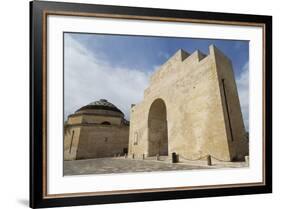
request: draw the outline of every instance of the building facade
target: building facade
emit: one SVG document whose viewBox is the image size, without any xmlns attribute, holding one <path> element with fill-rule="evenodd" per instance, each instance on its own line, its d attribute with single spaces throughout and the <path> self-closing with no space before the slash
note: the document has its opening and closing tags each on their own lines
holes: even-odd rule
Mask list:
<svg viewBox="0 0 281 209">
<path fill-rule="evenodd" d="M 140 156 L 170 155 L 174 152 L 187 159 L 198 159 L 210 155 L 218 159 L 228 161 L 239 160 L 244 159 L 244 156 L 248 155 L 248 144 L 245 138 L 246 133 L 244 126 L 236 84 L 234 77 L 231 60 L 218 50 L 214 45 L 209 46 L 209 55 L 205 55 L 199 51 L 190 54 L 182 50 L 178 51 L 151 76 L 149 86 L 145 91 L 143 101 L 136 105 L 132 105 L 130 120 L 129 151 L 129 155 Z"/>
<path fill-rule="evenodd" d="M 81 108 L 71 115 L 69 115 L 64 127 L 64 160 L 73 160 L 93 158 L 113 157 L 114 156 L 127 154 L 128 150 L 129 128 L 129 122 L 124 118 L 124 114 L 114 105 L 106 100 L 102 99 L 101 100 L 91 103 Z"/>
</svg>

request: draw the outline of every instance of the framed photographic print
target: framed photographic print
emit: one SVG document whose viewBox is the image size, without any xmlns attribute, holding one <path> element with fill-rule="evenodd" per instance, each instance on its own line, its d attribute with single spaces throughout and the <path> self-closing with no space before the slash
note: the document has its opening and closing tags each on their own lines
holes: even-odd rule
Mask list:
<svg viewBox="0 0 281 209">
<path fill-rule="evenodd" d="M 217 196 L 268 193 L 272 192 L 272 55 L 272 17 L 268 16 L 129 7 L 35 1 L 30 3 L 30 189 L 30 208 L 45 207 L 66 206 L 160 200 Z"/>
</svg>

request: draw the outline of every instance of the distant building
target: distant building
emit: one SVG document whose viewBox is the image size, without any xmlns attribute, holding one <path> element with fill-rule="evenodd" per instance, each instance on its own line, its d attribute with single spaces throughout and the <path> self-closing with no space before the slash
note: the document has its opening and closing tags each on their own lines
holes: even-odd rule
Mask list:
<svg viewBox="0 0 281 209">
<path fill-rule="evenodd" d="M 69 115 L 64 127 L 64 160 L 74 160 L 92 158 L 112 157 L 118 155 L 122 155 L 127 154 L 128 150 L 129 126 L 129 122 L 124 117 L 124 115 L 116 106 L 104 99 L 100 100 L 89 104 L 81 108 L 71 115 Z"/>
<path fill-rule="evenodd" d="M 135 157 L 164 155 L 169 156 L 174 152 L 187 159 L 199 159 L 209 155 L 221 160 L 229 161 L 238 160 L 243 160 L 244 156 L 248 155 L 248 143 L 245 139 L 245 130 L 238 95 L 237 88 L 232 67 L 231 60 L 227 57 L 215 47 L 212 44 L 209 48 L 209 55 L 205 55 L 199 51 L 190 54 L 182 50 L 180 50 L 165 63 L 151 76 L 149 87 L 145 90 L 143 101 L 131 107 L 130 122 L 129 154 Z"/>
</svg>

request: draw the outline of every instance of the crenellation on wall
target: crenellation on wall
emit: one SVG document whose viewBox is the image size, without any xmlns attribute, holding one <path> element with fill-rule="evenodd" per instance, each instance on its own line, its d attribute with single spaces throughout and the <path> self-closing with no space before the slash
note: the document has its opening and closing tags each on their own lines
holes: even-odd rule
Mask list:
<svg viewBox="0 0 281 209">
<path fill-rule="evenodd" d="M 178 76 L 186 76 L 186 70 L 196 70 L 201 63 L 208 59 L 208 55 L 203 54 L 201 51 L 197 50 L 191 54 L 188 53 L 180 49 L 165 63 L 151 76 L 150 82 L 150 86 L 145 89 L 144 96 L 145 97 L 150 94 L 153 93 L 155 94 L 158 89 L 159 86 L 156 84 L 159 82 L 165 82 L 169 86 L 171 82 L 172 83 L 173 83 L 177 82 Z M 186 69 L 185 66 L 189 66 Z M 192 75 L 192 73 L 189 74 Z"/>
<path fill-rule="evenodd" d="M 176 71 L 178 66 L 174 65 L 176 64 L 181 65 L 179 64 L 191 55 L 187 52 L 181 49 L 179 49 L 176 53 L 169 58 L 164 64 L 160 66 L 158 70 L 151 76 L 150 80 L 150 84 L 152 84 L 170 75 L 172 74 L 170 73 L 175 73 L 175 69 Z"/>
<path fill-rule="evenodd" d="M 182 59 L 179 55 L 184 51 L 180 50 L 171 58 L 153 75 L 142 102 L 136 105 L 131 112 L 131 123 L 129 141 L 129 154 L 136 154 L 149 153 L 150 140 L 155 141 L 153 147 L 157 142 L 161 148 L 163 143 L 155 138 L 162 138 L 157 134 L 150 134 L 151 130 L 148 124 L 152 105 L 155 101 L 160 99 L 165 106 L 167 114 L 166 118 L 167 122 L 168 146 L 168 155 L 175 152 L 186 158 L 191 159 L 201 158 L 207 155 L 211 155 L 222 160 L 230 161 L 235 158 L 243 159 L 239 154 L 238 149 L 247 149 L 247 145 L 241 144 L 239 146 L 229 143 L 229 134 L 227 128 L 227 121 L 225 113 L 225 104 L 221 95 L 222 90 L 220 84 L 221 74 L 222 69 L 227 62 L 227 79 L 231 88 L 229 91 L 234 98 L 231 104 L 233 107 L 230 114 L 236 114 L 236 110 L 240 110 L 240 106 L 237 102 L 238 96 L 234 78 L 231 74 L 232 70 L 229 60 L 213 46 L 209 46 L 209 55 L 204 55 L 201 51 L 196 51 Z M 139 144 L 134 146 L 131 145 L 135 132 L 140 133 Z M 237 126 L 235 129 L 238 135 L 244 131 L 243 126 Z M 240 125 L 243 118 L 234 116 Z M 160 123 L 157 127 L 161 127 Z"/>
<path fill-rule="evenodd" d="M 189 57 L 188 57 L 184 60 L 183 61 L 183 62 L 196 65 L 197 64 L 203 59 L 208 56 L 204 54 L 199 50 L 194 51 Z"/>
<path fill-rule="evenodd" d="M 144 155 L 149 156 L 161 155 L 170 156 L 174 152 L 186 159 L 194 160 L 203 158 L 208 155 L 224 161 L 243 160 L 244 156 L 249 154 L 247 141 L 244 140 L 245 130 L 231 60 L 212 44 L 207 56 L 198 50 L 190 54 L 180 49 L 151 76 L 149 85 L 145 91 L 143 100 L 139 103 L 131 106 L 130 115 L 130 127 L 124 122 L 123 113 L 112 104 L 103 99 L 81 108 L 68 118 L 68 122 L 65 125 L 65 159 L 69 160 L 89 158 L 110 157 L 120 154 L 125 154 L 126 148 L 130 157 L 140 158 Z M 96 107 L 101 103 L 106 105 L 103 107 Z"/>
</svg>

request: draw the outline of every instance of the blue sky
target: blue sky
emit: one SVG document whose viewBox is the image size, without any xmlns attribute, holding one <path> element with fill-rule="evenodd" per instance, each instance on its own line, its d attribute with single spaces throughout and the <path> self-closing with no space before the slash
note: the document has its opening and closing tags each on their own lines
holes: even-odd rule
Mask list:
<svg viewBox="0 0 281 209">
<path fill-rule="evenodd" d="M 130 104 L 137 103 L 141 101 L 144 89 L 147 87 L 149 76 L 172 55 L 180 48 L 190 53 L 198 49 L 207 55 L 209 45 L 214 44 L 227 56 L 232 60 L 244 121 L 247 130 L 248 128 L 248 105 L 249 45 L 248 41 L 230 40 L 199 39 L 168 37 L 164 37 L 113 35 L 74 33 L 65 33 L 64 45 L 65 53 L 65 115 L 72 113 L 80 107 L 100 98 L 104 98 L 109 100 L 121 109 L 129 120 L 129 112 Z"/>
</svg>

